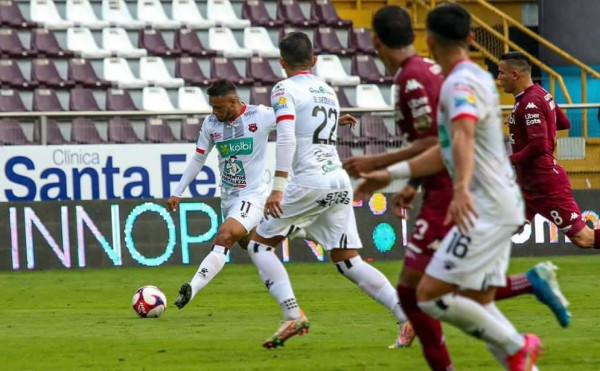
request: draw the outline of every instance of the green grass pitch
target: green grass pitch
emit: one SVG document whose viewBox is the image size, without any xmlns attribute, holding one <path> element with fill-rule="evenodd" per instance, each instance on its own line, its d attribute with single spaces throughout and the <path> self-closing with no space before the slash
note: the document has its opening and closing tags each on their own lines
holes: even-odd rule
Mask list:
<svg viewBox="0 0 600 371">
<path fill-rule="evenodd" d="M 229 265 L 183 310 L 177 310 L 172 304 L 180 283 L 188 280 L 195 273 L 195 266 L 71 271 L 0 272 L 0 339 L 0 370 L 423 370 L 427 369 L 418 344 L 406 350 L 390 350 L 386 348 L 395 338 L 396 326 L 391 314 L 344 278 L 328 263 L 297 263 L 287 265 L 297 297 L 312 323 L 309 335 L 288 340 L 285 347 L 270 351 L 261 348 L 261 342 L 277 328 L 281 317 L 279 308 L 265 289 L 252 265 Z M 560 268 L 559 276 L 562 289 L 570 300 L 574 318 L 568 330 L 560 328 L 549 311 L 530 295 L 501 302 L 499 306 L 522 332 L 537 332 L 542 337 L 546 350 L 539 362 L 540 370 L 600 370 L 600 288 L 598 284 L 600 257 L 556 257 L 552 259 Z M 500 370 L 483 344 L 445 325 L 446 338 L 457 370 Z M 146 284 L 158 285 L 166 294 L 170 306 L 160 319 L 138 319 L 130 305 L 135 289 Z M 395 283 L 402 262 L 374 262 Z M 521 272 L 532 266 L 538 259 L 520 258 L 512 261 L 511 272 Z"/>
</svg>

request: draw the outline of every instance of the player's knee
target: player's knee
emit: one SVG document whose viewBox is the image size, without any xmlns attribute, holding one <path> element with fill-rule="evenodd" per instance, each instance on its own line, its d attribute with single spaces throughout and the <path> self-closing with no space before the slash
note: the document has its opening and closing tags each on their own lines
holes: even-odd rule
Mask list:
<svg viewBox="0 0 600 371">
<path fill-rule="evenodd" d="M 436 319 L 440 319 L 444 314 L 450 306 L 453 299 L 453 294 L 447 294 L 440 297 L 429 300 L 423 301 L 418 301 L 418 305 L 421 310 L 426 313 L 430 316 Z"/>
<path fill-rule="evenodd" d="M 334 264 L 337 263 L 354 258 L 354 257 L 359 256 L 357 249 L 344 249 L 336 248 L 331 250 L 330 255 L 331 259 Z"/>
<path fill-rule="evenodd" d="M 224 230 L 220 230 L 215 240 L 215 244 L 227 247 L 227 248 L 231 248 L 241 237 L 230 231 L 226 229 Z"/>
<path fill-rule="evenodd" d="M 569 237 L 574 244 L 580 248 L 590 248 L 594 247 L 594 232 L 591 228 L 586 227 L 574 235 Z"/>
</svg>

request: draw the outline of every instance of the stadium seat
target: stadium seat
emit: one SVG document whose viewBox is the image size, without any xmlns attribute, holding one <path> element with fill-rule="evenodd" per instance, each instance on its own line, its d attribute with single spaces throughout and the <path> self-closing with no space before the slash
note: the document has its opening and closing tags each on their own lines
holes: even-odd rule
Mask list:
<svg viewBox="0 0 600 371">
<path fill-rule="evenodd" d="M 140 60 L 139 70 L 141 79 L 148 81 L 149 85 L 160 86 L 167 88 L 177 88 L 183 86 L 185 82 L 182 78 L 174 78 L 168 71 L 162 58 L 160 57 L 150 56 L 152 57 L 142 57 Z"/>
<path fill-rule="evenodd" d="M 280 58 L 280 52 L 279 48 L 275 47 L 267 31 L 264 27 L 248 27 L 244 29 L 244 47 L 253 51 L 253 53 L 257 54 L 262 57 Z"/>
<path fill-rule="evenodd" d="M 174 42 L 174 49 L 181 50 L 182 55 L 197 57 L 210 57 L 217 56 L 217 51 L 205 48 L 199 38 L 197 33 L 193 30 L 188 28 L 183 28 L 175 31 Z"/>
<path fill-rule="evenodd" d="M 60 112 L 65 110 L 60 103 L 55 91 L 51 89 L 39 88 L 34 91 L 32 103 L 32 107 L 34 111 Z"/>
<path fill-rule="evenodd" d="M 364 154 L 367 155 L 376 155 L 381 154 L 387 152 L 386 146 L 382 144 L 366 144 L 364 148 Z"/>
<path fill-rule="evenodd" d="M 97 75 L 93 67 L 88 60 L 80 58 L 69 59 L 67 71 L 67 79 L 74 81 L 76 85 L 81 85 L 90 88 L 99 88 L 103 89 L 111 87 L 112 83 L 106 80 L 101 80 Z"/>
<path fill-rule="evenodd" d="M 166 90 L 162 87 L 144 87 L 142 93 L 142 109 L 146 111 L 174 111 L 175 109 L 170 99 Z"/>
<path fill-rule="evenodd" d="M 378 86 L 374 84 L 361 84 L 356 86 L 356 106 L 360 108 L 381 109 L 388 109 L 392 107 L 385 102 L 385 101 Z"/>
<path fill-rule="evenodd" d="M 336 86 L 331 87 L 333 88 L 333 89 L 336 93 L 339 103 L 340 107 L 343 108 L 353 107 L 349 101 L 342 87 Z"/>
<path fill-rule="evenodd" d="M 284 24 L 283 20 L 277 19 L 272 19 L 267 10 L 265 5 L 263 1 L 259 0 L 245 0 L 242 5 L 242 17 L 251 21 L 252 26 L 258 26 L 270 28 L 278 28 L 283 26 Z"/>
<path fill-rule="evenodd" d="M 0 112 L 26 112 L 29 110 L 25 106 L 17 90 L 9 89 L 2 89 L 0 92 Z"/>
<path fill-rule="evenodd" d="M 91 119 L 78 117 L 73 120 L 71 126 L 71 142 L 79 144 L 101 144 L 106 142 L 102 139 L 94 123 Z"/>
<path fill-rule="evenodd" d="M 128 58 L 139 58 L 147 55 L 147 49 L 135 48 L 132 44 L 127 33 L 123 28 L 118 27 L 116 28 L 105 28 L 102 30 L 103 42 L 103 48 L 109 51 L 113 55 Z"/>
<path fill-rule="evenodd" d="M 30 16 L 32 20 L 48 29 L 52 29 L 63 30 L 74 26 L 73 22 L 62 18 L 59 13 L 53 0 L 31 0 L 30 5 Z"/>
<path fill-rule="evenodd" d="M 244 58 L 252 56 L 253 54 L 252 50 L 240 47 L 235 38 L 231 30 L 231 29 L 223 27 L 214 27 L 209 29 L 208 40 L 209 48 L 221 52 L 225 57 Z"/>
<path fill-rule="evenodd" d="M 265 85 L 273 85 L 280 81 L 285 79 L 281 76 L 276 75 L 271 67 L 269 60 L 265 59 L 261 57 L 252 57 L 247 60 L 246 67 L 246 76 L 254 79 L 255 82 L 259 82 Z"/>
<path fill-rule="evenodd" d="M 108 142 L 120 144 L 140 143 L 141 141 L 136 134 L 130 122 L 127 118 L 120 117 L 113 117 L 108 121 L 107 138 Z"/>
<path fill-rule="evenodd" d="M 299 3 L 295 0 L 278 0 L 277 5 L 277 19 L 283 20 L 285 25 L 290 25 L 296 27 L 307 27 L 311 28 L 318 25 L 318 21 L 314 19 L 307 19 L 304 15 L 300 7 Z"/>
<path fill-rule="evenodd" d="M 338 56 L 334 55 L 323 54 L 318 56 L 317 62 L 314 67 L 314 73 L 325 81 L 334 85 L 339 85 L 343 86 L 348 85 L 358 85 L 360 82 L 360 77 L 348 75 L 344 69 Z"/>
<path fill-rule="evenodd" d="M 84 58 L 96 59 L 108 57 L 110 56 L 110 51 L 101 48 L 97 45 L 91 32 L 88 28 L 78 27 L 72 27 L 67 30 L 67 48 L 73 51 Z"/>
<path fill-rule="evenodd" d="M 195 117 L 187 117 L 182 119 L 181 126 L 181 140 L 188 142 L 197 142 L 200 130 L 202 126 L 203 121 L 199 118 Z"/>
<path fill-rule="evenodd" d="M 401 141 L 401 137 L 391 133 L 386 127 L 383 117 L 366 114 L 361 116 L 360 121 L 360 125 L 362 133 L 362 137 L 367 139 L 373 144 L 388 144 L 392 145 L 397 144 Z"/>
<path fill-rule="evenodd" d="M 160 31 L 155 29 L 144 29 L 139 31 L 138 40 L 138 47 L 147 50 L 149 55 L 152 55 L 166 57 L 173 57 L 181 55 L 181 51 L 176 49 L 170 49 L 167 45 Z"/>
<path fill-rule="evenodd" d="M 211 85 L 215 80 L 206 76 L 201 69 L 196 59 L 191 57 L 182 57 L 177 60 L 175 66 L 175 71 L 174 76 L 184 79 L 186 85 L 197 86 L 201 86 L 205 87 Z"/>
<path fill-rule="evenodd" d="M 69 101 L 69 109 L 72 111 L 100 111 L 100 109 L 92 91 L 87 88 L 75 88 L 70 90 Z"/>
<path fill-rule="evenodd" d="M 363 83 L 386 84 L 393 84 L 393 77 L 388 75 L 382 75 L 379 70 L 376 64 L 374 57 L 369 55 L 356 55 L 352 57 L 351 68 L 351 73 L 360 77 Z"/>
<path fill-rule="evenodd" d="M 27 138 L 21 126 L 17 120 L 8 118 L 2 118 L 0 121 L 0 145 L 27 145 L 32 144 Z"/>
<path fill-rule="evenodd" d="M 131 96 L 127 90 L 119 89 L 108 89 L 106 92 L 106 110 L 113 111 L 137 111 L 138 109 L 135 105 Z"/>
<path fill-rule="evenodd" d="M 0 28 L 0 54 L 8 56 L 12 58 L 31 58 L 36 56 L 37 52 L 33 50 L 29 50 L 25 48 L 21 42 L 16 30 L 9 28 Z"/>
<path fill-rule="evenodd" d="M 353 28 L 349 33 L 349 46 L 355 49 L 357 53 L 373 55 L 376 55 L 377 53 L 373 43 L 371 34 L 367 28 Z"/>
<path fill-rule="evenodd" d="M 196 87 L 180 87 L 178 90 L 178 108 L 182 110 L 193 111 L 212 111 L 211 107 L 208 103 L 204 92 L 200 88 Z"/>
<path fill-rule="evenodd" d="M 272 86 L 269 87 L 265 86 L 256 86 L 252 87 L 250 91 L 249 104 L 256 105 L 260 105 L 260 104 L 271 107 L 271 101 L 270 97 Z"/>
<path fill-rule="evenodd" d="M 0 24 L 2 27 L 19 28 L 23 29 L 30 28 L 34 28 L 39 27 L 37 23 L 26 19 L 23 15 L 18 5 L 18 1 L 8 0 L 0 1 Z"/>
<path fill-rule="evenodd" d="M 357 145 L 361 146 L 370 141 L 369 139 L 359 136 L 355 135 L 354 132 L 350 126 L 339 126 L 337 134 L 337 144 Z"/>
<path fill-rule="evenodd" d="M 181 22 L 168 18 L 160 1 L 161 0 L 137 0 L 137 18 L 142 21 L 150 25 L 154 28 L 163 29 L 177 29 L 181 27 Z"/>
<path fill-rule="evenodd" d="M 349 158 L 353 157 L 351 146 L 343 144 L 339 144 L 336 146 L 338 154 L 341 160 L 344 161 Z"/>
<path fill-rule="evenodd" d="M 8 59 L 2 59 L 0 62 L 0 82 L 4 88 L 4 86 L 16 89 L 35 89 L 38 85 L 38 81 L 29 81 L 25 79 L 21 70 L 16 62 L 12 60 Z"/>
<path fill-rule="evenodd" d="M 75 25 L 85 27 L 92 29 L 101 29 L 109 26 L 109 22 L 105 20 L 101 20 L 96 16 L 90 3 L 88 0 L 66 0 L 66 19 L 74 23 Z"/>
<path fill-rule="evenodd" d="M 31 81 L 37 81 L 41 87 L 62 88 L 71 88 L 75 86 L 74 80 L 64 80 L 60 75 L 55 64 L 51 60 L 44 58 L 31 60 Z"/>
<path fill-rule="evenodd" d="M 327 27 L 320 27 L 315 30 L 314 37 L 314 44 L 315 54 L 319 54 L 321 53 L 328 54 L 347 55 L 351 55 L 355 53 L 355 50 L 347 47 L 343 47 L 334 28 Z"/>
<path fill-rule="evenodd" d="M 36 51 L 40 57 L 63 58 L 71 58 L 75 55 L 73 51 L 63 49 L 59 44 L 53 32 L 43 28 L 40 28 L 32 30 L 30 44 L 31 49 Z"/>
<path fill-rule="evenodd" d="M 215 21 L 217 25 L 235 29 L 240 29 L 251 26 L 251 22 L 246 19 L 240 19 L 236 14 L 229 0 L 207 0 L 207 18 L 210 20 Z"/>
<path fill-rule="evenodd" d="M 62 145 L 72 143 L 68 140 L 66 140 L 60 129 L 56 120 L 52 119 L 47 119 L 46 131 L 47 135 L 46 140 L 46 144 L 51 145 Z M 33 142 L 39 143 L 41 139 L 40 129 L 40 124 L 36 122 L 33 129 Z"/>
<path fill-rule="evenodd" d="M 173 19 L 179 22 L 189 28 L 196 29 L 207 29 L 216 25 L 216 23 L 212 20 L 205 19 L 200 12 L 194 0 L 172 0 L 172 13 Z"/>
<path fill-rule="evenodd" d="M 211 59 L 210 68 L 211 73 L 211 77 L 217 79 L 227 79 L 231 81 L 235 84 L 241 86 L 252 85 L 254 81 L 252 78 L 246 77 L 242 77 L 239 73 L 232 60 L 222 57 L 216 57 Z"/>
<path fill-rule="evenodd" d="M 286 25 L 286 26 L 279 29 L 279 39 L 280 41 L 286 36 L 290 33 L 293 32 L 302 31 L 301 29 L 296 27 L 292 27 L 288 25 Z"/>
<path fill-rule="evenodd" d="M 103 74 L 105 79 L 114 83 L 120 88 L 133 89 L 146 87 L 149 82 L 135 77 L 132 72 L 126 59 L 119 57 L 114 57 L 112 58 L 105 58 L 103 62 Z"/>
<path fill-rule="evenodd" d="M 144 136 L 146 141 L 157 143 L 171 143 L 178 142 L 173 133 L 169 125 L 161 118 L 147 118 L 145 126 L 145 132 Z"/>
<path fill-rule="evenodd" d="M 318 20 L 319 24 L 325 25 L 330 27 L 343 28 L 352 28 L 353 22 L 350 20 L 344 20 L 340 18 L 331 0 L 311 0 L 311 19 L 315 19 Z"/>
<path fill-rule="evenodd" d="M 145 22 L 133 18 L 124 0 L 102 0 L 102 19 L 109 21 L 111 25 L 125 28 L 126 29 L 139 29 L 145 27 Z"/>
</svg>

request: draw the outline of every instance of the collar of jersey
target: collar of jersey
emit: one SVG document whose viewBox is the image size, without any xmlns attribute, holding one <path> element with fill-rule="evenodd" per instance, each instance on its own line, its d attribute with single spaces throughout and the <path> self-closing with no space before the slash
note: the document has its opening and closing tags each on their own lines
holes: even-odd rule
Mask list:
<svg viewBox="0 0 600 371">
<path fill-rule="evenodd" d="M 243 104 L 243 106 L 239 114 L 235 118 L 228 120 L 229 124 L 231 124 L 238 118 L 244 114 L 247 108 L 247 105 L 245 104 Z"/>
<path fill-rule="evenodd" d="M 295 73 L 288 77 L 292 77 L 298 75 L 309 75 L 313 73 L 309 70 L 304 70 L 306 71 L 300 71 L 296 73 Z"/>
<path fill-rule="evenodd" d="M 464 62 L 469 62 L 471 61 L 467 58 L 463 58 L 454 62 L 452 66 L 451 66 L 447 75 L 450 75 L 456 67 L 460 64 Z"/>
</svg>

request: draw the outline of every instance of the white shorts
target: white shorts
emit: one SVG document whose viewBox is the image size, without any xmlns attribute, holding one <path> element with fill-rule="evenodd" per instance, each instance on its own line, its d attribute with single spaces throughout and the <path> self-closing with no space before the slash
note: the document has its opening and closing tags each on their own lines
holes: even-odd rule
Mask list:
<svg viewBox="0 0 600 371">
<path fill-rule="evenodd" d="M 488 218 L 484 219 L 480 217 L 473 228 L 466 235 L 462 235 L 456 226 L 449 231 L 439 245 L 426 269 L 428 275 L 448 283 L 454 284 L 463 289 L 469 289 L 483 291 L 492 286 L 500 287 L 505 286 L 506 277 L 511 249 L 511 237 L 519 227 L 518 225 L 499 225 L 496 220 Z"/>
<path fill-rule="evenodd" d="M 316 189 L 303 187 L 291 182 L 285 189 L 281 206 L 283 214 L 280 218 L 273 218 L 263 219 L 257 227 L 257 233 L 264 238 L 271 238 L 277 236 L 288 236 L 297 228 L 302 228 L 328 251 L 337 248 L 354 248 L 363 247 L 357 233 L 352 204 L 353 192 L 351 186 L 338 189 Z M 347 233 L 348 224 L 354 222 L 354 231 L 350 228 L 353 235 L 352 243 L 362 245 L 356 246 L 350 245 Z"/>
<path fill-rule="evenodd" d="M 221 199 L 222 214 L 224 219 L 233 218 L 243 225 L 248 233 L 258 225 L 263 217 L 263 210 L 266 199 L 264 195 L 248 195 L 246 196 L 240 196 L 228 198 L 226 197 Z"/>
</svg>

